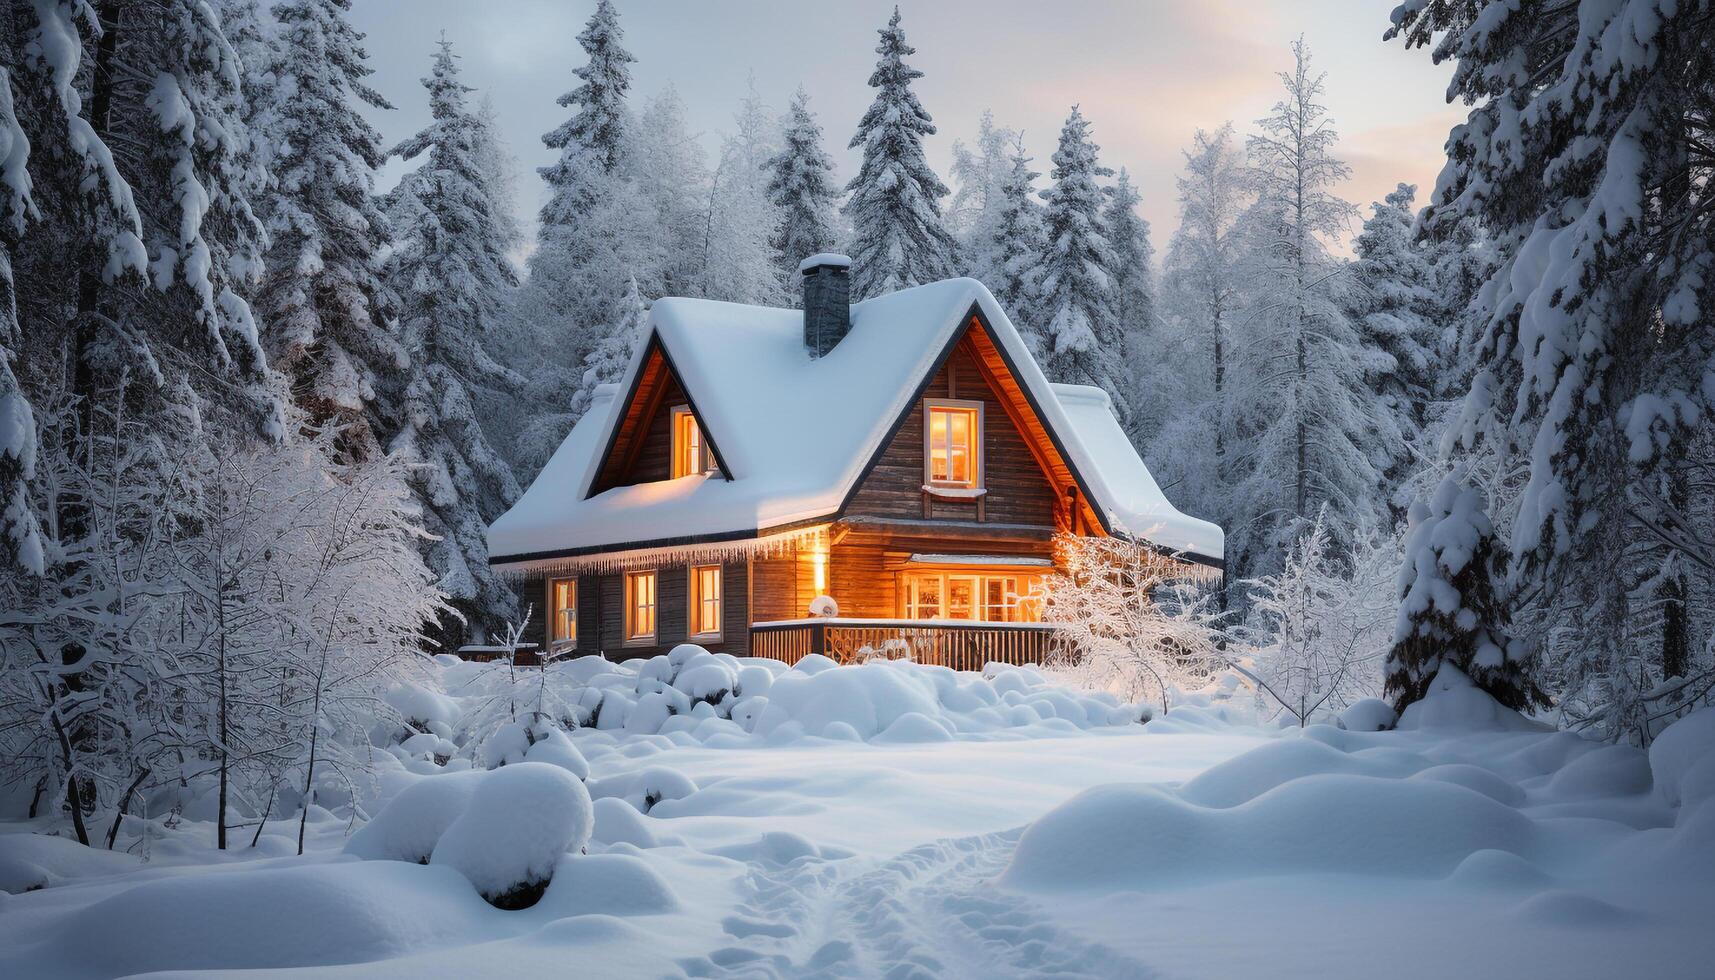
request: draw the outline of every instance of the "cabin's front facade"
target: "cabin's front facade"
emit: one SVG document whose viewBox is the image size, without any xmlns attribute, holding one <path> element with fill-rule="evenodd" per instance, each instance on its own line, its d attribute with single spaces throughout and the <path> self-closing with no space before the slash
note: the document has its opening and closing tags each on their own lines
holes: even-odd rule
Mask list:
<svg viewBox="0 0 1715 980">
<path fill-rule="evenodd" d="M 512 574 L 531 613 L 525 639 L 553 650 L 631 658 L 656 655 L 687 641 L 715 650 L 794 661 L 810 651 L 850 660 L 876 651 L 975 669 L 988 660 L 1034 662 L 1047 653 L 1049 634 L 1032 593 L 1054 569 L 1056 534 L 1127 534 L 1204 568 L 1220 568 L 1220 530 L 1171 509 L 1120 432 L 1104 394 L 1094 389 L 1048 385 L 1013 327 L 979 283 L 954 279 L 847 307 L 844 259 L 828 256 L 806 261 L 806 313 L 673 299 L 657 302 L 648 338 L 621 384 L 604 391 L 524 497 L 490 532 L 491 560 Z"/>
</svg>

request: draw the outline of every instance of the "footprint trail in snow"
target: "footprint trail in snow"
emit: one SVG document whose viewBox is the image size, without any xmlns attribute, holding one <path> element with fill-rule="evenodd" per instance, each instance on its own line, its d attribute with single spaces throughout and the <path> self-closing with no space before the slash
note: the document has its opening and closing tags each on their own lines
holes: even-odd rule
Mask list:
<svg viewBox="0 0 1715 980">
<path fill-rule="evenodd" d="M 994 889 L 987 882 L 1005 867 L 1021 832 L 1017 831 L 941 840 L 917 847 L 869 868 L 859 859 L 830 860 L 806 855 L 789 861 L 752 860 L 745 884 L 750 895 L 722 923 L 733 944 L 679 963 L 688 976 L 716 978 L 887 978 L 891 980 L 1034 977 L 1149 978 L 1156 973 L 1135 959 L 1076 937 L 1051 924 L 1032 901 Z"/>
</svg>

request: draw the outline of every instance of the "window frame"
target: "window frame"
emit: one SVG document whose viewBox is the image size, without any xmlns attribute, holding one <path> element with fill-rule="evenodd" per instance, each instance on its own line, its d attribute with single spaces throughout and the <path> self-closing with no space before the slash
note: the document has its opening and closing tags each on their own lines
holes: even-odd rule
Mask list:
<svg viewBox="0 0 1715 980">
<path fill-rule="evenodd" d="M 548 615 L 546 635 L 548 649 L 575 648 L 577 644 L 579 591 L 578 576 L 555 576 L 547 579 L 547 604 Z M 570 624 L 570 635 L 566 637 L 558 636 L 560 614 L 568 609 L 571 613 Z M 570 602 L 568 606 L 560 606 L 557 588 L 562 583 L 570 583 Z"/>
<path fill-rule="evenodd" d="M 669 467 L 670 479 L 678 479 L 689 476 L 708 475 L 714 471 L 707 435 L 697 415 L 688 403 L 674 405 L 670 411 L 670 456 Z M 683 447 L 682 432 L 687 423 L 695 435 L 695 446 L 690 448 Z M 694 452 L 697 458 L 693 461 L 688 457 Z M 681 463 L 685 467 L 681 472 Z"/>
<path fill-rule="evenodd" d="M 687 628 L 689 639 L 718 641 L 722 638 L 725 608 L 724 597 L 724 566 L 718 562 L 689 566 L 687 590 Z M 703 607 L 711 600 L 703 592 L 699 573 L 712 570 L 714 574 L 714 629 L 698 629 L 710 625 L 702 619 Z"/>
<path fill-rule="evenodd" d="M 914 621 L 969 623 L 1037 623 L 1042 621 L 1040 603 L 1033 600 L 1034 592 L 1044 578 L 1044 573 L 1006 568 L 989 569 L 970 567 L 931 567 L 901 571 L 898 593 L 901 618 Z M 962 619 L 951 616 L 951 591 L 955 580 L 973 581 L 972 619 Z M 934 581 L 938 598 L 934 615 L 922 615 L 921 586 L 928 581 Z M 999 604 L 989 601 L 989 588 L 995 584 L 1001 585 Z M 996 609 L 1003 610 L 1002 618 L 990 618 L 989 613 Z"/>
<path fill-rule="evenodd" d="M 978 400 L 939 398 L 928 398 L 924 400 L 923 423 L 923 478 L 925 487 L 952 490 L 982 490 L 985 486 L 985 453 L 983 449 L 985 426 L 985 403 Z M 934 418 L 939 413 L 961 413 L 970 417 L 974 425 L 969 447 L 971 476 L 968 480 L 934 479 Z M 947 453 L 948 473 L 952 470 L 953 447 L 950 427 Z"/>
<path fill-rule="evenodd" d="M 652 646 L 657 644 L 660 626 L 660 580 L 657 568 L 632 570 L 625 572 L 623 592 L 624 609 L 623 624 L 624 630 L 623 645 L 628 646 Z M 641 634 L 635 630 L 638 606 L 635 600 L 636 582 L 646 577 L 650 582 L 650 632 Z"/>
</svg>

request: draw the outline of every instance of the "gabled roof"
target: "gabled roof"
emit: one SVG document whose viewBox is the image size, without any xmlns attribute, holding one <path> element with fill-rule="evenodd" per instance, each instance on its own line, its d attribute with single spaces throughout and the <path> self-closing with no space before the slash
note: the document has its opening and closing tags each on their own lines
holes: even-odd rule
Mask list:
<svg viewBox="0 0 1715 980">
<path fill-rule="evenodd" d="M 985 287 L 973 279 L 954 279 L 892 293 L 852 305 L 850 333 L 827 355 L 812 359 L 803 344 L 802 312 L 679 298 L 659 299 L 650 311 L 650 339 L 635 356 L 619 393 L 630 393 L 656 344 L 675 370 L 711 439 L 721 446 L 726 479 L 700 476 L 607 489 L 588 496 L 605 448 L 613 444 L 626 399 L 604 390 L 521 499 L 488 530 L 491 561 L 498 564 L 595 552 L 743 538 L 833 518 L 973 316 L 991 337 L 1106 528 L 1215 564 L 1222 558 L 1223 535 L 1218 526 L 1181 514 L 1167 501 L 1114 420 L 1105 395 L 1096 389 L 1050 385 L 1010 321 Z"/>
</svg>

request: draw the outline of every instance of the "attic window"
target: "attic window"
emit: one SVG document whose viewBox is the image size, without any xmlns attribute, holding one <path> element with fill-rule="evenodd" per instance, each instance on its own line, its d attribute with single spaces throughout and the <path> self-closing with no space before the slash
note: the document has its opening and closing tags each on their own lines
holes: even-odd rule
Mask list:
<svg viewBox="0 0 1715 980">
<path fill-rule="evenodd" d="M 982 486 L 980 449 L 982 442 L 982 403 L 973 401 L 933 400 L 926 403 L 925 416 L 925 484 L 932 488 L 977 489 Z"/>
<path fill-rule="evenodd" d="M 671 478 L 676 479 L 686 476 L 704 474 L 712 469 L 707 444 L 695 415 L 686 404 L 672 409 L 672 457 Z"/>
</svg>

